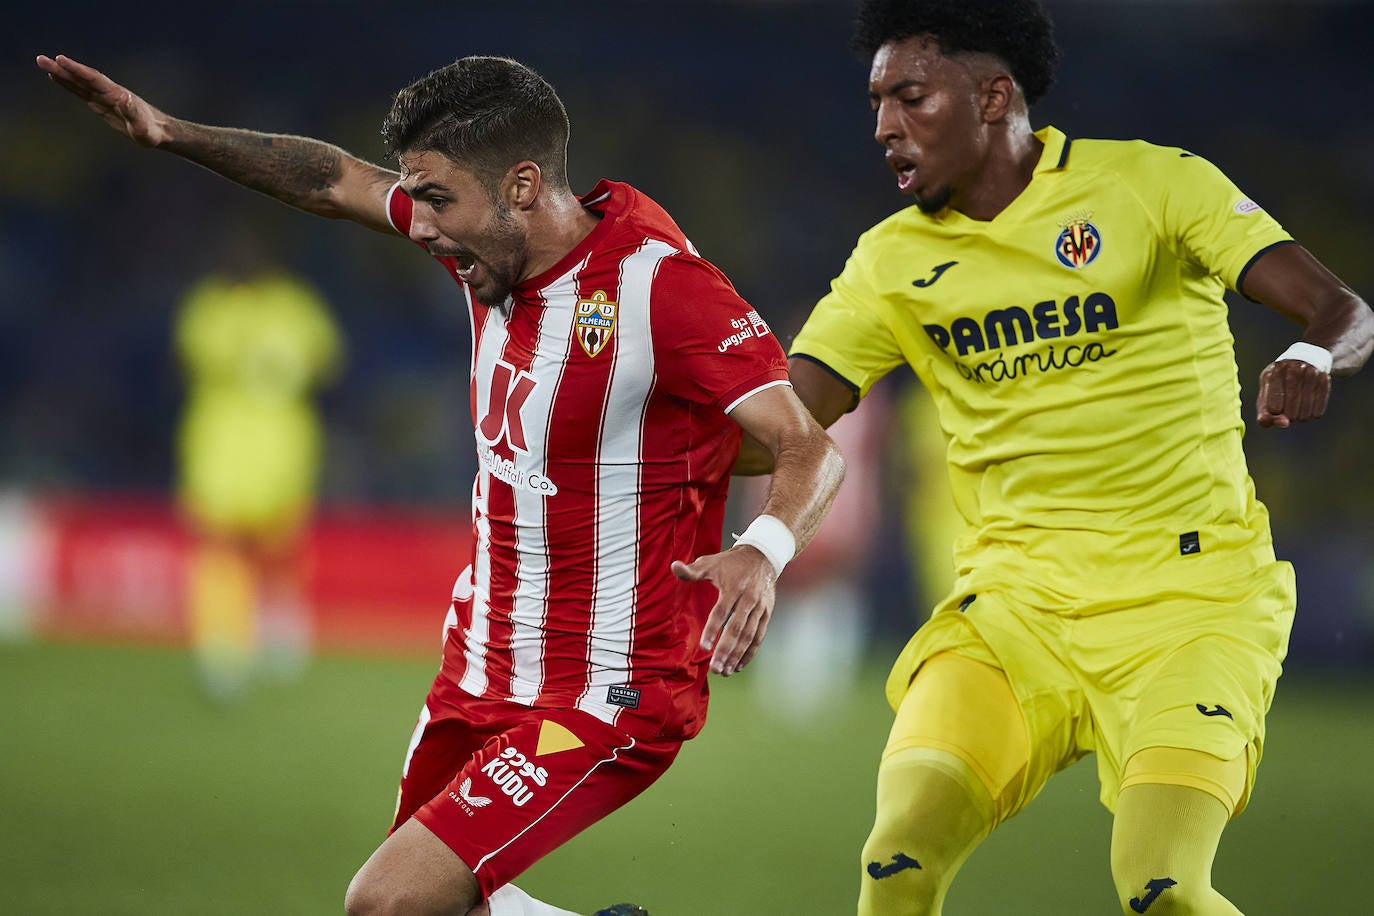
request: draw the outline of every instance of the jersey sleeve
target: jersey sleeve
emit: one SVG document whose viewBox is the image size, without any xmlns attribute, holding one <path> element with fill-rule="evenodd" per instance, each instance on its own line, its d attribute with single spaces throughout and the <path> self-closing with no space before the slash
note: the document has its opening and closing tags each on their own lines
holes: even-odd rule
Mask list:
<svg viewBox="0 0 1374 916">
<path fill-rule="evenodd" d="M 861 399 L 881 377 L 906 362 L 898 342 L 882 313 L 883 296 L 873 281 L 872 256 L 862 237 L 840 276 L 832 281 L 831 290 L 818 303 L 792 343 L 791 354 L 815 360 L 849 383 Z"/>
<path fill-rule="evenodd" d="M 1257 256 L 1275 245 L 1293 241 L 1292 237 L 1268 214 L 1236 187 L 1215 165 L 1203 158 L 1177 150 L 1159 150 L 1149 185 L 1161 193 L 1159 205 L 1162 232 L 1180 258 L 1197 265 L 1223 280 L 1230 289 L 1238 289 L 1245 271 Z"/>
<path fill-rule="evenodd" d="M 652 296 L 656 372 L 660 386 L 669 393 L 695 403 L 714 405 L 727 413 L 748 396 L 764 388 L 788 383 L 786 355 L 764 319 L 737 292 L 720 271 L 704 260 L 684 253 L 666 258 L 655 277 Z"/>
<path fill-rule="evenodd" d="M 388 192 L 386 202 L 386 207 L 388 218 L 393 228 L 402 235 L 408 237 L 413 213 L 413 203 L 397 181 Z"/>
<path fill-rule="evenodd" d="M 413 212 L 413 200 L 402 190 L 399 181 L 392 186 L 387 195 L 386 208 L 389 222 L 398 233 L 409 238 Z M 458 276 L 456 259 L 448 256 L 434 256 L 434 260 L 440 263 L 455 281 L 465 287 L 464 281 Z M 425 245 L 418 241 L 414 243 L 423 249 Z"/>
</svg>

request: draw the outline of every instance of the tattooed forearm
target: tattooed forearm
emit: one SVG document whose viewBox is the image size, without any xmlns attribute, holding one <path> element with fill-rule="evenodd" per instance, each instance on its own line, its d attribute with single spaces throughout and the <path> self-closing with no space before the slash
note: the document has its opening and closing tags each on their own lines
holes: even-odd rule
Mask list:
<svg viewBox="0 0 1374 916">
<path fill-rule="evenodd" d="M 162 147 L 207 168 L 231 180 L 303 209 L 321 212 L 329 210 L 328 192 L 341 178 L 345 153 L 337 147 L 320 141 L 301 137 L 260 133 L 237 129 L 213 127 L 178 121 L 173 139 Z"/>
</svg>

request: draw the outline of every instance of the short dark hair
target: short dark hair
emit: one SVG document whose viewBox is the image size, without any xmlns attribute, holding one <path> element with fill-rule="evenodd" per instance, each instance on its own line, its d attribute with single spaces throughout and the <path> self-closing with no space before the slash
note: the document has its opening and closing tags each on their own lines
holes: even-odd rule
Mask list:
<svg viewBox="0 0 1374 916">
<path fill-rule="evenodd" d="M 552 86 L 532 69 L 507 57 L 469 56 L 434 71 L 397 92 L 381 129 L 388 153 L 394 156 L 409 152 L 438 151 L 469 170 L 493 187 L 513 164 L 527 158 L 538 164 L 548 180 L 567 184 L 566 161 L 569 126 L 567 112 Z"/>
<path fill-rule="evenodd" d="M 889 42 L 917 36 L 931 35 L 945 55 L 961 52 L 989 53 L 998 57 L 1008 66 L 1030 105 L 1042 98 L 1053 83 L 1054 71 L 1060 56 L 1053 35 L 1053 23 L 1039 0 L 862 0 L 850 48 L 870 62 L 880 47 Z"/>
</svg>

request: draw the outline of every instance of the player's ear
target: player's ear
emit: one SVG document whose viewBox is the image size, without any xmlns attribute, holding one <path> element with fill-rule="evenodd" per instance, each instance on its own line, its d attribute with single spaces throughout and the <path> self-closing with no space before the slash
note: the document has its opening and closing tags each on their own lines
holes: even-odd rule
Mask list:
<svg viewBox="0 0 1374 916">
<path fill-rule="evenodd" d="M 523 160 L 510 168 L 502 180 L 499 192 L 509 209 L 528 209 L 536 200 L 542 186 L 542 172 L 537 164 L 529 160 Z"/>
<path fill-rule="evenodd" d="M 1004 71 L 998 71 L 983 80 L 981 86 L 980 110 L 985 123 L 993 123 L 1003 120 L 1011 110 L 1018 90 L 1012 75 Z"/>
</svg>

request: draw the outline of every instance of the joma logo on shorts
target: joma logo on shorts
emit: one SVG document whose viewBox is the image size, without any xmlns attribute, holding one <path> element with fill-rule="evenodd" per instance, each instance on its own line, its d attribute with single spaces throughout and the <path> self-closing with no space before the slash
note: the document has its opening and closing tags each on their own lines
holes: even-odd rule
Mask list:
<svg viewBox="0 0 1374 916">
<path fill-rule="evenodd" d="M 481 772 L 491 778 L 494 784 L 518 806 L 524 806 L 533 796 L 533 789 L 529 787 L 529 781 L 539 786 L 545 786 L 549 772 L 545 768 L 535 766 L 528 758 L 513 747 L 507 747 L 498 758 L 494 758 L 481 768 Z"/>
<path fill-rule="evenodd" d="M 1042 301 L 1028 310 L 1020 307 L 990 310 L 981 319 L 959 316 L 948 327 L 938 324 L 924 324 L 925 331 L 941 349 L 948 350 L 952 344 L 958 357 L 1040 340 L 1048 340 L 1119 327 L 1115 301 L 1104 292 L 1094 292 L 1081 299 L 1077 296 L 1069 296 L 1061 305 L 1053 300 Z"/>
</svg>

